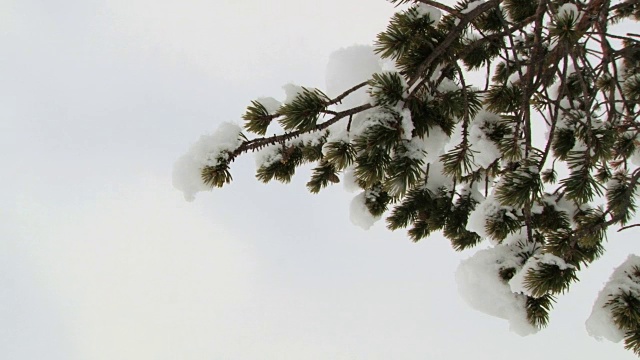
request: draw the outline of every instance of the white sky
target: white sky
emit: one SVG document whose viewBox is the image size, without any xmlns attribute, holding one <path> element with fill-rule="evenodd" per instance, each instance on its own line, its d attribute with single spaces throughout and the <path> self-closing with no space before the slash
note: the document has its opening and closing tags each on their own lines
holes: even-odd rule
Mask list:
<svg viewBox="0 0 640 360">
<path fill-rule="evenodd" d="M 384 26 L 393 8 L 383 0 L 272 1 L 232 0 L 0 0 L 0 162 L 0 202 L 0 354 L 7 359 L 122 360 L 137 359 L 478 359 L 602 358 L 633 359 L 619 344 L 600 343 L 588 337 L 583 325 L 602 284 L 632 249 L 633 230 L 610 236 L 608 253 L 582 275 L 570 294 L 559 299 L 549 328 L 525 339 L 508 331 L 507 322 L 473 311 L 459 298 L 454 280 L 456 266 L 472 253 L 456 254 L 439 235 L 413 245 L 402 232 L 390 233 L 380 223 L 367 233 L 351 225 L 348 218 L 349 195 L 338 186 L 314 197 L 305 191 L 306 173 L 302 172 L 291 185 L 262 185 L 253 179 L 253 159 L 239 161 L 233 171 L 236 182 L 187 204 L 170 183 L 171 164 L 201 134 L 213 130 L 220 121 L 238 121 L 249 100 L 261 96 L 282 97 L 281 85 L 291 82 L 322 88 L 326 63 L 332 50 L 358 43 L 367 45 Z"/>
</svg>

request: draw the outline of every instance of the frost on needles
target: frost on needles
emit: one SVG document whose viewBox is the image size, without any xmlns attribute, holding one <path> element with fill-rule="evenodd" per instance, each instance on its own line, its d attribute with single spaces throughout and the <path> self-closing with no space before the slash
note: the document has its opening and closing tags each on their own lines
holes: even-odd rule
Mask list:
<svg viewBox="0 0 640 360">
<path fill-rule="evenodd" d="M 243 116 L 244 126 L 225 124 L 212 135 L 202 137 L 174 166 L 174 184 L 190 200 L 197 192 L 230 183 L 233 160 L 249 153 L 257 153 L 257 178 L 261 181 L 289 182 L 301 164 L 315 164 L 307 186 L 313 194 L 340 181 L 360 191 L 351 205 L 353 221 L 365 229 L 382 217 L 391 231 L 405 227 L 411 240 L 418 241 L 440 231 L 458 251 L 487 241 L 492 245 L 463 263 L 456 276 L 463 296 L 477 309 L 508 319 L 514 331 L 526 335 L 546 326 L 555 301 L 579 279 L 580 271 L 604 254 L 607 230 L 633 227 L 639 174 L 640 36 L 631 32 L 640 17 L 640 1 L 558 1 L 552 0 L 462 1 L 453 6 L 430 0 L 395 0 L 398 11 L 375 40 L 375 54 L 366 47 L 344 49 L 333 55 L 328 91 L 295 85 L 286 85 L 287 99 L 262 98 L 251 101 Z M 588 325 L 591 335 L 624 342 L 626 348 L 640 355 L 640 265 L 634 256 L 618 269 L 597 300 Z"/>
</svg>

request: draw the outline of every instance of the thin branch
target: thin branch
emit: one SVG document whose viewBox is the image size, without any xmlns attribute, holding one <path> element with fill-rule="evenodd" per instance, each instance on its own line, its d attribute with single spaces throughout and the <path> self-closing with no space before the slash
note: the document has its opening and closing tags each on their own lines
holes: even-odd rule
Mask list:
<svg viewBox="0 0 640 360">
<path fill-rule="evenodd" d="M 630 225 L 622 227 L 621 228 L 616 231 L 619 232 L 620 232 L 627 229 L 635 227 L 639 227 L 640 225 L 640 224 L 632 224 L 634 225 Z"/>
<path fill-rule="evenodd" d="M 332 100 L 328 102 L 328 105 L 334 105 L 339 103 L 345 98 L 352 93 L 369 84 L 369 83 L 370 82 L 367 81 L 360 83 L 345 91 L 341 94 Z"/>
</svg>

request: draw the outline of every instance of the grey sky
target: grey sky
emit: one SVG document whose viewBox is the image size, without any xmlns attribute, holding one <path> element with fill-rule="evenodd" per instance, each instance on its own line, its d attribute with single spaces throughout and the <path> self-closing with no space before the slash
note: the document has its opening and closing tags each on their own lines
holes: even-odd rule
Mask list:
<svg viewBox="0 0 640 360">
<path fill-rule="evenodd" d="M 583 325 L 602 283 L 632 249 L 633 230 L 611 236 L 607 255 L 582 274 L 583 281 L 573 286 L 571 294 L 559 299 L 549 329 L 524 339 L 508 331 L 507 322 L 473 311 L 459 298 L 454 281 L 455 267 L 472 252 L 458 254 L 438 235 L 414 245 L 400 232 L 390 233 L 380 223 L 367 232 L 351 225 L 347 216 L 351 195 L 338 186 L 313 197 L 303 188 L 309 171 L 302 171 L 290 185 L 261 185 L 253 177 L 253 158 L 236 162 L 233 185 L 187 203 L 171 185 L 171 165 L 199 135 L 213 130 L 220 121 L 237 121 L 250 99 L 262 96 L 283 97 L 281 86 L 288 82 L 323 87 L 324 69 L 331 51 L 358 43 L 368 44 L 383 27 L 394 8 L 383 0 L 274 1 L 135 0 L 0 0 L 0 150 L 1 170 L 0 249 L 0 354 L 7 359 L 138 359 L 479 359 L 600 358 L 633 359 L 619 344 L 600 343 L 588 337 Z"/>
</svg>

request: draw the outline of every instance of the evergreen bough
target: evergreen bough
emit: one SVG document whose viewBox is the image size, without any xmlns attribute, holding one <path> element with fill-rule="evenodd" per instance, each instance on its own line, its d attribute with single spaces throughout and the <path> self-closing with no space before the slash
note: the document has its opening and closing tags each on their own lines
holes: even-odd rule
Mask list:
<svg viewBox="0 0 640 360">
<path fill-rule="evenodd" d="M 640 169 L 630 162 L 638 147 L 640 99 L 640 35 L 625 32 L 640 19 L 640 1 L 491 0 L 475 2 L 463 0 L 452 6 L 429 0 L 389 0 L 400 8 L 384 31 L 377 36 L 376 51 L 382 58 L 394 60 L 398 71 L 374 74 L 368 82 L 358 84 L 332 100 L 320 90 L 302 88 L 294 99 L 271 112 L 260 101 L 252 101 L 243 117 L 245 133 L 239 146 L 211 156 L 216 164 L 201 167 L 202 181 L 213 188 L 231 182 L 230 165 L 240 155 L 270 147 L 275 159 L 256 170 L 258 180 L 289 182 L 297 167 L 308 162 L 317 164 L 306 187 L 313 193 L 338 182 L 345 171 L 353 171 L 356 183 L 364 190 L 367 209 L 374 215 L 388 214 L 386 220 L 389 230 L 408 228 L 408 236 L 415 242 L 441 230 L 457 251 L 473 247 L 486 237 L 495 244 L 511 246 L 517 254 L 520 266 L 503 268 L 497 274 L 506 284 L 520 271 L 525 271 L 523 283 L 526 289 L 526 318 L 534 327 L 546 327 L 556 296 L 570 290 L 571 283 L 578 281 L 579 271 L 603 255 L 607 229 L 615 225 L 628 228 L 635 212 Z M 640 295 L 634 291 L 612 294 L 609 304 L 615 324 L 626 333 L 625 347 L 640 355 Z M 445 134 L 459 140 L 433 162 L 418 144 L 433 140 L 433 134 Z M 484 232 L 470 229 L 469 215 L 490 197 L 500 205 L 493 214 L 485 214 Z M 335 106 L 352 93 L 366 87 L 372 101 L 339 112 Z M 488 163 L 480 161 L 486 149 L 477 145 L 479 129 L 481 137 L 499 153 Z M 266 137 L 267 127 L 276 120 L 284 131 L 280 134 Z M 347 131 L 347 137 L 331 138 L 340 123 Z M 546 253 L 560 259 L 561 264 L 540 261 Z M 540 127 L 548 132 L 545 139 L 533 134 Z M 357 131 L 352 128 L 352 122 L 361 125 Z M 525 240 L 509 241 L 515 235 Z"/>
</svg>

